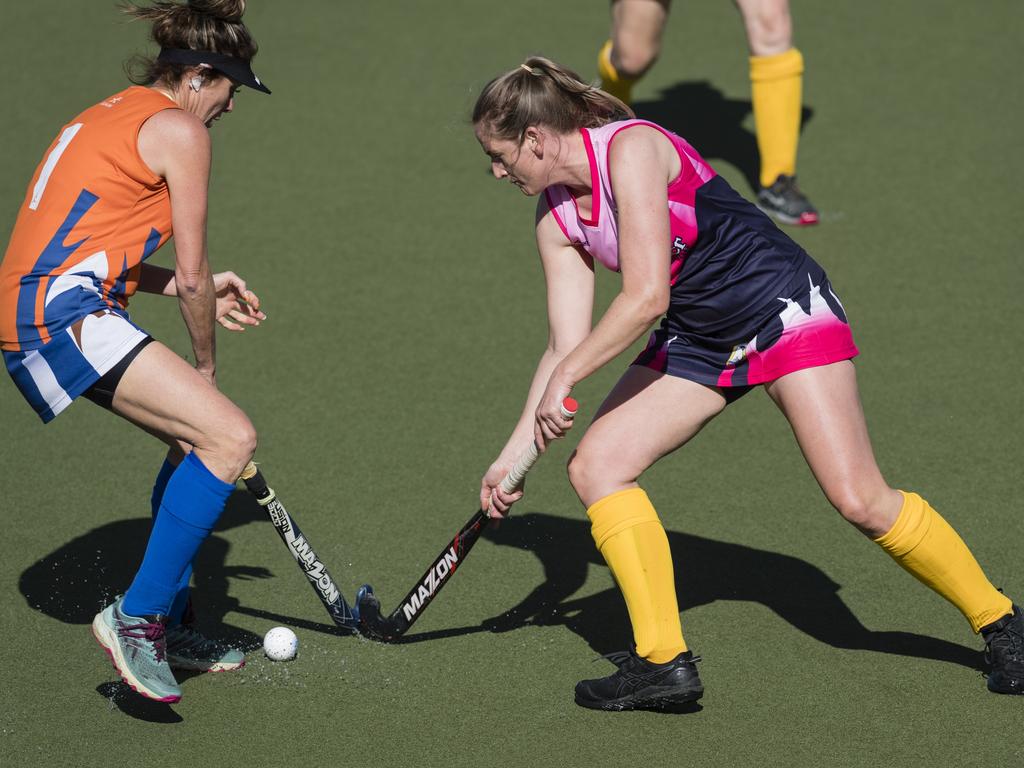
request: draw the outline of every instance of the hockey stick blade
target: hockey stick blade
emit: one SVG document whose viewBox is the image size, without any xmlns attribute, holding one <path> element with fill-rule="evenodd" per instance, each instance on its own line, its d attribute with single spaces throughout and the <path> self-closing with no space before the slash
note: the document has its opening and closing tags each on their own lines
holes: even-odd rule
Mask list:
<svg viewBox="0 0 1024 768">
<path fill-rule="evenodd" d="M 356 593 L 356 610 L 359 632 L 370 639 L 390 643 L 399 641 L 460 566 L 490 521 L 488 510 L 478 510 L 461 529 L 391 614 L 385 617 L 382 613 L 380 602 L 370 585 L 364 584 Z M 540 455 L 536 445 L 532 442 L 528 449 L 515 463 L 501 483 L 502 491 L 510 493 L 518 487 Z M 575 399 L 566 397 L 562 404 L 562 416 L 572 420 L 579 407 Z"/>
</svg>

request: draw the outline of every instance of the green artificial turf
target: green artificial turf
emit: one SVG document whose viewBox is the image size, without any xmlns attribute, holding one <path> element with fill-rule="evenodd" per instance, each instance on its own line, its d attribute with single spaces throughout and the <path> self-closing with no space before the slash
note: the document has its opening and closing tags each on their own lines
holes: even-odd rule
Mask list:
<svg viewBox="0 0 1024 768">
<path fill-rule="evenodd" d="M 905 574 L 831 512 L 806 468 L 783 418 L 760 392 L 749 395 L 643 480 L 665 522 L 675 553 L 684 626 L 707 688 L 702 710 L 684 715 L 596 713 L 573 705 L 573 683 L 611 669 L 591 659 L 628 643 L 624 609 L 563 472 L 564 459 L 628 357 L 579 385 L 580 428 L 536 467 L 516 517 L 483 541 L 400 647 L 329 635 L 326 615 L 255 504 L 239 492 L 198 563 L 196 599 L 206 628 L 252 644 L 278 622 L 295 627 L 302 645 L 295 662 L 272 664 L 255 651 L 241 673 L 191 677 L 178 707 L 153 706 L 124 691 L 88 630 L 92 613 L 130 579 L 148 532 L 148 494 L 162 455 L 157 442 L 83 401 L 44 429 L 10 383 L 0 384 L 0 520 L 0 765 L 435 766 L 1012 766 L 1024 761 L 1024 700 L 989 695 L 977 665 L 980 645 L 957 612 Z M 369 580 L 390 610 L 473 509 L 480 477 L 512 429 L 546 333 L 542 281 L 532 241 L 533 202 L 493 180 L 467 121 L 475 95 L 490 78 L 539 51 L 590 75 L 607 30 L 607 6 L 591 0 L 380 2 L 252 0 L 246 18 L 262 47 L 255 68 L 275 94 L 241 93 L 234 113 L 217 124 L 208 239 L 213 266 L 240 272 L 261 295 L 270 320 L 243 335 L 220 334 L 218 379 L 258 426 L 263 470 L 348 594 Z M 828 269 L 862 347 L 857 373 L 879 463 L 892 485 L 922 492 L 963 534 L 995 583 L 1024 600 L 1024 527 L 1019 499 L 1022 407 L 1020 230 L 1022 17 L 1018 1 L 794 3 L 796 39 L 807 61 L 800 183 L 823 213 L 820 227 L 792 234 Z M 6 239 L 33 169 L 63 122 L 124 85 L 120 62 L 145 46 L 145 29 L 121 20 L 112 2 L 48 1 L 3 4 L 0 14 L 4 115 L 0 130 L 0 231 Z M 739 190 L 748 194 L 754 149 L 743 29 L 732 3 L 694 0 L 674 7 L 661 60 L 635 90 L 638 112 L 686 135 Z M 183 355 L 189 344 L 174 302 L 142 295 L 132 302 L 133 319 Z M 541 608 L 508 616 L 493 633 L 481 624 L 515 608 L 535 592 Z M 616 279 L 599 278 L 601 307 L 615 294 Z M 173 263 L 170 247 L 154 260 Z"/>
</svg>

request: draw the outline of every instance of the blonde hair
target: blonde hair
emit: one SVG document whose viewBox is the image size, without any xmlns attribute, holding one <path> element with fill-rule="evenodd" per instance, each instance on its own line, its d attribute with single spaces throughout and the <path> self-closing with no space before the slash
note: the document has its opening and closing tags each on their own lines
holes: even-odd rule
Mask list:
<svg viewBox="0 0 1024 768">
<path fill-rule="evenodd" d="M 159 0 L 147 6 L 128 3 L 120 7 L 122 11 L 133 18 L 152 22 L 150 38 L 162 48 L 207 51 L 228 55 L 249 62 L 257 54 L 258 46 L 242 20 L 246 5 L 245 0 L 189 0 L 183 3 L 170 0 Z M 179 80 L 189 66 L 183 64 L 158 61 L 154 58 L 135 56 L 125 65 L 130 80 L 136 84 L 150 85 L 161 79 Z"/>
<path fill-rule="evenodd" d="M 520 65 L 493 80 L 484 87 L 473 110 L 472 121 L 474 125 L 483 123 L 494 137 L 521 142 L 527 128 L 532 125 L 544 125 L 559 133 L 569 133 L 583 127 L 593 128 L 618 120 L 636 117 L 634 113 L 624 102 L 597 88 L 584 83 L 576 73 L 544 57 L 531 56 Z"/>
</svg>

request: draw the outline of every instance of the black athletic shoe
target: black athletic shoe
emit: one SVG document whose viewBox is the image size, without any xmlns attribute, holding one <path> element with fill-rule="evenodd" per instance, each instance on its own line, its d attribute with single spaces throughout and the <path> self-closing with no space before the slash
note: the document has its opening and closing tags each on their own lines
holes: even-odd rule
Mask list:
<svg viewBox="0 0 1024 768">
<path fill-rule="evenodd" d="M 796 181 L 796 176 L 779 175 L 770 187 L 761 188 L 757 195 L 757 206 L 780 222 L 787 224 L 801 226 L 817 224 L 819 220 L 818 212 L 798 187 Z"/>
<path fill-rule="evenodd" d="M 605 655 L 608 659 L 618 666 L 618 671 L 607 677 L 579 682 L 575 689 L 575 703 L 588 708 L 615 711 L 641 709 L 660 709 L 695 701 L 703 695 L 703 688 L 695 663 L 701 659 L 689 651 L 682 653 L 670 662 L 659 664 L 652 663 L 636 655 L 634 650 Z"/>
<path fill-rule="evenodd" d="M 1024 695 L 1024 614 L 1019 606 L 1013 605 L 1013 613 L 980 629 L 986 643 L 985 660 L 990 666 L 987 684 L 988 690 L 998 693 Z"/>
</svg>

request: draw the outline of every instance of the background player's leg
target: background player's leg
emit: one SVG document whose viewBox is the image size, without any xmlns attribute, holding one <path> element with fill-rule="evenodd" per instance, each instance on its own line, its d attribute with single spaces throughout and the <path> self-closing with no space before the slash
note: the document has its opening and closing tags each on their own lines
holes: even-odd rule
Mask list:
<svg viewBox="0 0 1024 768">
<path fill-rule="evenodd" d="M 741 13 L 745 27 L 749 51 L 752 56 L 775 56 L 789 51 L 792 47 L 792 25 L 788 0 L 734 0 Z"/>
<path fill-rule="evenodd" d="M 759 204 L 779 220 L 791 224 L 812 224 L 818 221 L 817 213 L 795 184 L 797 151 L 801 123 L 803 56 L 792 44 L 792 24 L 787 0 L 735 0 L 744 21 L 750 55 L 750 76 L 756 135 L 761 160 Z"/>
<path fill-rule="evenodd" d="M 895 491 L 885 482 L 875 462 L 858 393 L 853 362 L 847 361 L 798 371 L 766 385 L 766 390 L 789 420 L 800 447 L 814 475 L 831 503 L 846 519 L 879 544 L 894 559 L 910 573 L 955 605 L 967 618 L 975 632 L 1013 611 L 1011 601 L 992 586 L 966 545 L 944 519 L 917 494 Z"/>
<path fill-rule="evenodd" d="M 629 104 L 632 86 L 653 64 L 660 52 L 662 36 L 669 12 L 670 0 L 614 0 L 612 4 L 612 24 L 610 38 L 601 49 L 598 59 L 598 69 L 601 80 L 601 88 Z"/>
</svg>

